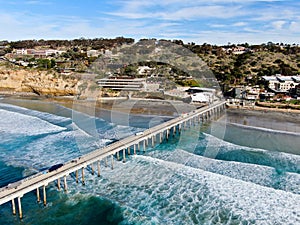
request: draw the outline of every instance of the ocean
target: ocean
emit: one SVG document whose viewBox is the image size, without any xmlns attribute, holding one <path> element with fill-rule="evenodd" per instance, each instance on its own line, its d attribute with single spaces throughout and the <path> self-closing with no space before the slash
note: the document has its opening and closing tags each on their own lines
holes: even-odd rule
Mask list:
<svg viewBox="0 0 300 225">
<path fill-rule="evenodd" d="M 86 170 L 85 185 L 77 184 L 73 175 L 68 176 L 68 194 L 57 190 L 54 182 L 47 186 L 47 205 L 38 204 L 34 192 L 26 194 L 22 199 L 22 204 L 24 217 L 21 221 L 17 216 L 13 216 L 10 202 L 0 206 L 0 225 L 22 224 L 38 225 L 55 224 L 62 225 L 127 224 L 287 224 L 300 224 L 300 134 L 298 121 L 289 121 L 289 129 L 283 120 L 255 115 L 242 117 L 228 111 L 224 116 L 218 119 L 194 126 L 182 131 L 181 135 L 173 137 L 159 145 L 148 147 L 146 152 L 138 152 L 137 156 L 130 155 L 126 163 L 116 160 L 113 170 L 102 161 L 100 178 Z M 45 101 L 4 98 L 0 100 L 0 187 L 47 169 L 55 164 L 63 163 L 72 159 L 169 119 L 169 117 L 133 116 L 128 119 L 128 123 L 117 123 L 100 114 L 95 117 L 78 112 L 74 121 L 74 112 L 64 106 Z M 84 125 L 91 123 L 95 131 L 90 132 Z"/>
</svg>

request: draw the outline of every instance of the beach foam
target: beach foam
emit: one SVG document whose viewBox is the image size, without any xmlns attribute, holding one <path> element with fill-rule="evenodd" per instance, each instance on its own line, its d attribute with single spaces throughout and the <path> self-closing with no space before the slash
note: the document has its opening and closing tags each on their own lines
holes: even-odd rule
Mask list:
<svg viewBox="0 0 300 225">
<path fill-rule="evenodd" d="M 89 174 L 86 177 L 86 187 L 79 185 L 73 187 L 74 181 L 70 180 L 72 193 L 84 193 L 96 195 L 109 198 L 125 207 L 125 212 L 130 223 L 141 223 L 149 224 L 153 223 L 164 224 L 229 224 L 233 223 L 258 224 L 295 224 L 299 221 L 300 211 L 300 196 L 287 192 L 266 187 L 198 169 L 176 163 L 153 158 L 148 156 L 137 156 L 125 164 L 118 162 L 115 163 L 115 169 L 103 168 L 102 173 L 103 177 L 100 179 Z"/>
<path fill-rule="evenodd" d="M 194 168 L 196 168 L 215 173 L 233 178 L 249 182 L 258 184 L 264 186 L 291 192 L 296 194 L 300 194 L 300 174 L 295 173 L 281 172 L 271 167 L 245 163 L 236 162 L 232 161 L 227 161 L 212 159 L 190 153 L 179 149 L 172 151 L 152 151 L 146 155 L 163 160 L 177 163 L 185 165 Z"/>
<path fill-rule="evenodd" d="M 50 133 L 60 132 L 64 130 L 66 130 L 66 128 L 55 125 L 52 124 L 39 118 L 22 114 L 14 112 L 12 112 L 0 109 L 0 118 L 1 116 L 0 125 L 0 132 L 4 133 L 15 134 L 28 135 L 26 136 L 33 135 L 38 135 Z"/>
</svg>

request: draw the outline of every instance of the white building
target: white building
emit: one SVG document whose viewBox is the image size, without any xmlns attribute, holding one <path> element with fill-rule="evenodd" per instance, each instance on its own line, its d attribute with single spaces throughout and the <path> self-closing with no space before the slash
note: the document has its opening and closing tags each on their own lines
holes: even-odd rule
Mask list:
<svg viewBox="0 0 300 225">
<path fill-rule="evenodd" d="M 195 93 L 191 95 L 191 96 L 192 103 L 210 103 L 211 101 L 211 99 L 209 95 L 207 94 L 209 93 Z"/>
<path fill-rule="evenodd" d="M 118 90 L 137 91 L 144 90 L 146 79 L 142 78 L 137 78 L 119 77 L 111 77 L 107 78 L 99 79 L 97 82 L 100 87 L 104 88 L 108 88 L 114 90 Z"/>
<path fill-rule="evenodd" d="M 262 78 L 266 81 L 268 82 L 268 88 L 273 91 L 276 92 L 288 92 L 293 88 L 295 88 L 300 81 L 300 77 L 298 76 L 287 76 L 277 75 L 275 76 L 263 76 Z"/>
<path fill-rule="evenodd" d="M 93 50 L 88 50 L 87 53 L 87 57 L 98 57 L 100 54 L 101 53 L 97 50 L 95 50 L 91 49 Z"/>
<path fill-rule="evenodd" d="M 192 103 L 212 103 L 216 97 L 217 93 L 217 91 L 216 89 L 208 88 L 192 87 L 188 89 L 187 92 L 191 94 Z"/>
</svg>

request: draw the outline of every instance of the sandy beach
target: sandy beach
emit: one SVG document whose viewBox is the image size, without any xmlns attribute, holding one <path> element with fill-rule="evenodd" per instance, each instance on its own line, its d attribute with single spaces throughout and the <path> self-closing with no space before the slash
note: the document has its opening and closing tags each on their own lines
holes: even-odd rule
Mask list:
<svg viewBox="0 0 300 225">
<path fill-rule="evenodd" d="M 48 98 L 37 96 L 17 96 L 11 95 L 6 97 L 6 102 L 12 101 L 13 103 L 22 106 L 22 100 L 37 100 L 43 102 L 52 102 L 74 110 L 82 112 L 93 116 L 95 115 L 105 119 L 111 121 L 113 117 L 117 117 L 124 118 L 129 115 L 156 117 L 156 116 L 163 117 L 175 117 L 179 115 L 196 109 L 196 106 L 178 101 L 167 101 L 147 99 L 102 99 L 101 101 L 75 100 L 74 97 L 56 97 Z M 226 109 L 226 119 L 228 123 L 236 123 L 249 126 L 258 127 L 294 132 L 300 132 L 300 110 L 278 109 L 253 106 L 255 107 L 231 108 Z"/>
<path fill-rule="evenodd" d="M 291 132 L 295 132 L 300 133 L 300 116 L 299 111 L 295 112 L 283 110 L 273 110 L 263 109 L 259 108 L 251 109 L 239 109 L 233 108 L 227 109 L 226 113 L 227 123 L 236 123 L 248 126 L 267 128 L 270 129 Z"/>
</svg>

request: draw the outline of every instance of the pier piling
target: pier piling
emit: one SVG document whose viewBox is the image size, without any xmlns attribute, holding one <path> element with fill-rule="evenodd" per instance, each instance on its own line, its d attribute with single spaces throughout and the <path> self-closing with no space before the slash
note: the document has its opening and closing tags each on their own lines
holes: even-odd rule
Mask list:
<svg viewBox="0 0 300 225">
<path fill-rule="evenodd" d="M 94 167 L 93 162 L 91 165 L 92 175 L 94 175 Z"/>
<path fill-rule="evenodd" d="M 111 156 L 111 168 L 113 171 L 114 167 L 114 158 L 112 154 Z"/>
<path fill-rule="evenodd" d="M 57 187 L 59 191 L 60 189 L 60 178 L 58 178 L 57 181 Z"/>
<path fill-rule="evenodd" d="M 67 192 L 67 187 L 66 174 L 64 177 L 64 191 Z"/>
<path fill-rule="evenodd" d="M 127 162 L 126 161 L 126 156 L 125 149 L 123 149 L 123 163 Z"/>
<path fill-rule="evenodd" d="M 99 176 L 100 178 L 100 160 L 98 160 L 97 163 L 98 178 Z"/>
<path fill-rule="evenodd" d="M 47 203 L 46 194 L 46 185 L 43 185 L 43 203 L 45 207 Z"/>
<path fill-rule="evenodd" d="M 14 201 L 14 199 L 10 200 L 12 201 L 12 211 L 13 215 L 16 215 L 15 199 Z"/>
<path fill-rule="evenodd" d="M 143 143 L 143 149 L 145 153 L 146 150 L 146 140 L 144 140 Z"/>
<path fill-rule="evenodd" d="M 82 169 L 82 185 L 85 185 L 84 170 L 84 166 Z"/>
<path fill-rule="evenodd" d="M 40 201 L 40 197 L 39 188 L 36 189 L 37 200 L 38 204 Z"/>
<path fill-rule="evenodd" d="M 75 173 L 76 173 L 75 177 L 76 175 L 76 183 L 78 183 L 78 171 L 77 169 Z"/>
<path fill-rule="evenodd" d="M 18 204 L 19 214 L 19 218 L 22 219 L 23 217 L 22 208 L 21 201 L 21 197 L 18 197 Z"/>
</svg>

